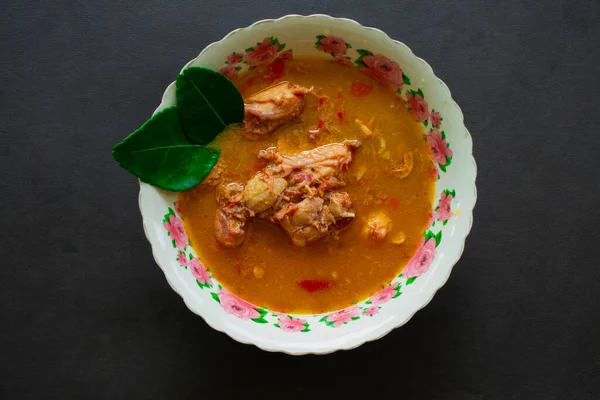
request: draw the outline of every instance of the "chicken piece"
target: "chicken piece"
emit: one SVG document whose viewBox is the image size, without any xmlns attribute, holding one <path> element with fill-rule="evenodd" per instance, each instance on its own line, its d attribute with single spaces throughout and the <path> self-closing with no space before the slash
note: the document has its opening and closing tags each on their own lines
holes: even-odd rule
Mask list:
<svg viewBox="0 0 600 400">
<path fill-rule="evenodd" d="M 335 219 L 328 207 L 324 205 L 324 201 L 321 197 L 306 198 L 296 205 L 295 212 L 286 214 L 280 221 L 280 225 L 290 236 L 294 245 L 301 247 L 320 238 L 326 234 L 330 226 L 335 223 Z"/>
<path fill-rule="evenodd" d="M 311 150 L 305 151 L 293 156 L 280 156 L 277 160 L 283 168 L 287 176 L 292 170 L 310 169 L 315 169 L 318 167 L 331 167 L 339 171 L 346 169 L 352 158 L 352 149 L 360 147 L 361 143 L 357 140 L 346 140 L 341 143 L 333 143 L 321 146 Z"/>
<path fill-rule="evenodd" d="M 245 100 L 244 133 L 245 137 L 251 140 L 256 140 L 267 136 L 278 128 L 297 119 L 301 114 L 304 108 L 304 95 L 308 94 L 312 92 L 312 88 L 308 89 L 297 85 L 293 86 L 288 82 L 284 81 L 261 91 L 251 96 Z"/>
<path fill-rule="evenodd" d="M 216 212 L 214 223 L 214 230 L 217 241 L 226 247 L 234 248 L 240 245 L 244 240 L 247 229 L 247 221 L 253 217 L 254 213 L 243 204 L 243 196 L 244 186 L 238 183 L 230 183 L 228 184 L 221 184 L 216 191 L 216 196 L 219 207 Z"/>
<path fill-rule="evenodd" d="M 403 158 L 401 162 L 395 162 L 392 167 L 390 171 L 393 175 L 398 177 L 402 179 L 406 178 L 412 170 L 414 162 L 412 152 L 407 152 L 403 154 Z"/>
<path fill-rule="evenodd" d="M 391 220 L 384 212 L 380 210 L 373 213 L 369 216 L 366 230 L 370 238 L 377 241 L 381 241 L 384 240 L 391 229 Z"/>
<path fill-rule="evenodd" d="M 343 218 L 355 218 L 355 213 L 352 207 L 352 202 L 348 193 L 344 192 L 333 192 L 329 197 L 329 202 L 328 206 L 330 210 L 336 219 Z"/>
<path fill-rule="evenodd" d="M 247 183 L 243 193 L 245 205 L 256 214 L 257 214 L 271 207 L 286 188 L 288 184 L 286 180 L 280 176 L 281 169 L 276 166 L 270 165 L 265 168 L 257 172 Z"/>
<path fill-rule="evenodd" d="M 234 248 L 239 246 L 244 241 L 246 232 L 246 222 L 229 216 L 221 209 L 218 208 L 214 222 L 214 230 L 217 241 L 225 247 Z"/>
<path fill-rule="evenodd" d="M 242 243 L 246 232 L 246 224 L 254 216 L 279 224 L 290 236 L 294 245 L 303 246 L 330 233 L 335 237 L 336 233 L 348 226 L 355 216 L 350 197 L 347 193 L 331 191 L 345 185 L 342 174 L 351 160 L 353 148 L 360 146 L 359 141 L 347 141 L 323 146 L 291 156 L 280 155 L 274 147 L 260 152 L 259 157 L 271 163 L 251 177 L 245 187 L 238 183 L 221 184 L 215 192 L 219 206 L 215 220 L 215 233 L 219 242 L 228 247 L 236 247 Z"/>
<path fill-rule="evenodd" d="M 299 196 L 306 197 L 311 197 L 317 194 L 324 195 L 325 191 L 329 191 L 345 186 L 342 174 L 352 159 L 352 149 L 360 146 L 360 142 L 355 140 L 347 140 L 342 143 L 334 143 L 318 147 L 292 156 L 282 155 L 273 147 L 260 151 L 259 157 L 274 164 L 268 167 L 274 169 L 272 173 L 287 179 L 288 184 L 283 197 L 294 198 Z M 281 170 L 275 170 L 276 166 Z M 248 206 L 257 212 L 253 207 Z"/>
<path fill-rule="evenodd" d="M 218 204 L 222 207 L 228 206 L 231 204 L 238 204 L 242 202 L 243 196 L 244 186 L 236 182 L 232 182 L 227 184 L 222 184 L 218 186 L 215 195 Z"/>
</svg>

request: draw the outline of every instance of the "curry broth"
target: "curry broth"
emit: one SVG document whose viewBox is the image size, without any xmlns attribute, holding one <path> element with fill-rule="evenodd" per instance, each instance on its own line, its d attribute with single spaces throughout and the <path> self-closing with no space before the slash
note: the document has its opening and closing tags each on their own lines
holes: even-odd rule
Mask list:
<svg viewBox="0 0 600 400">
<path fill-rule="evenodd" d="M 287 62 L 283 76 L 275 81 L 270 80 L 267 69 L 257 68 L 235 82 L 244 97 L 281 80 L 313 88 L 317 96 L 307 96 L 303 122 L 281 127 L 266 139 L 250 142 L 243 137 L 239 126 L 230 127 L 216 138 L 214 145 L 221 149 L 221 159 L 226 166 L 225 180 L 244 183 L 265 164 L 258 161 L 258 151 L 275 145 L 282 154 L 293 154 L 329 143 L 352 139 L 362 140 L 362 146 L 356 150 L 345 179 L 348 184 L 340 190 L 350 193 L 357 216 L 337 241 L 327 236 L 302 248 L 292 245 L 287 234 L 271 223 L 257 219 L 252 221 L 245 241 L 239 248 L 227 249 L 218 244 L 213 233 L 213 221 L 217 207 L 214 192 L 200 186 L 179 195 L 184 223 L 198 257 L 224 287 L 249 302 L 276 311 L 294 313 L 320 313 L 344 308 L 367 298 L 400 273 L 420 243 L 431 213 L 435 185 L 429 145 L 423 139 L 423 131 L 400 98 L 355 69 L 339 65 L 321 58 L 299 57 Z M 366 217 L 375 210 L 384 210 L 392 221 L 391 237 L 402 231 L 407 238 L 400 246 L 388 240 L 381 243 L 372 241 L 365 233 Z M 404 180 L 388 173 L 390 159 L 401 158 L 409 150 L 414 156 L 414 167 Z M 320 123 L 319 107 L 327 107 L 327 123 L 331 131 L 311 142 L 306 132 Z M 332 287 L 310 293 L 298 285 L 302 280 L 328 280 L 335 283 Z M 370 92 L 357 97 L 350 89 L 354 81 L 374 86 Z M 355 119 L 367 124 L 376 135 L 367 139 Z"/>
</svg>

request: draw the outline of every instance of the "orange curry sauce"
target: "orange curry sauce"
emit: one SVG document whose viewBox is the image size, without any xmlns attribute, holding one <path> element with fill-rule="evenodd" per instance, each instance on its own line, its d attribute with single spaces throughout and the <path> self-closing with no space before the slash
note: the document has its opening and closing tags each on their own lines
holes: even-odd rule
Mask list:
<svg viewBox="0 0 600 400">
<path fill-rule="evenodd" d="M 345 177 L 347 185 L 339 190 L 350 193 L 357 216 L 337 240 L 327 236 L 302 248 L 292 245 L 289 236 L 277 226 L 263 220 L 253 219 L 245 242 L 239 248 L 227 249 L 217 243 L 213 231 L 213 221 L 217 207 L 214 192 L 200 186 L 179 195 L 184 224 L 197 255 L 218 281 L 228 290 L 253 304 L 275 311 L 293 313 L 318 313 L 341 309 L 361 301 L 375 293 L 399 274 L 419 245 L 431 214 L 435 184 L 430 149 L 423 137 L 424 132 L 401 99 L 355 68 L 345 67 L 322 58 L 299 57 L 286 63 L 283 75 L 274 81 L 264 79 L 266 69 L 258 67 L 235 82 L 244 97 L 280 81 L 314 88 L 315 96 L 307 96 L 303 121 L 280 128 L 265 140 L 249 141 L 242 135 L 240 126 L 230 127 L 216 138 L 214 145 L 221 149 L 221 159 L 226 165 L 225 181 L 236 181 L 244 184 L 264 163 L 258 163 L 257 154 L 261 150 L 275 145 L 282 154 L 293 154 L 332 142 L 341 142 L 346 139 L 359 139 L 363 145 L 356 150 Z M 392 228 L 385 242 L 376 242 L 365 233 L 367 218 L 374 212 L 382 210 L 392 219 Z M 390 162 L 401 158 L 410 151 L 414 161 L 412 170 L 404 179 L 390 173 Z M 326 125 L 328 129 L 316 141 L 308 139 L 308 131 Z M 401 244 L 393 244 L 392 240 L 403 235 L 406 240 Z M 361 121 L 369 130 L 362 129 L 356 120 Z M 374 133 L 369 139 L 364 133 Z"/>
</svg>

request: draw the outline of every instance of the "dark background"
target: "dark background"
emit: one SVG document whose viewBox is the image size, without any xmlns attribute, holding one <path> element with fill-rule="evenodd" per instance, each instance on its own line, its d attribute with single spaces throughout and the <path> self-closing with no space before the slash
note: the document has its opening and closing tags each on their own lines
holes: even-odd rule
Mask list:
<svg viewBox="0 0 600 400">
<path fill-rule="evenodd" d="M 217 399 L 307 398 L 516 399 L 591 399 L 600 397 L 600 254 L 597 234 L 599 213 L 600 100 L 600 3 L 596 1 L 315 1 L 66 1 L 3 0 L 0 5 L 0 117 L 0 398 L 65 398 L 194 398 Z M 424 57 L 452 90 L 473 136 L 479 172 L 475 222 L 462 257 L 448 281 L 431 303 L 406 325 L 378 341 L 351 351 L 325 356 L 294 357 L 267 353 L 239 343 L 213 330 L 187 309 L 154 262 L 142 229 L 137 203 L 138 181 L 117 167 L 110 155 L 111 146 L 141 125 L 159 104 L 162 92 L 188 60 L 230 31 L 262 19 L 293 13 L 309 14 L 318 12 L 355 19 L 368 26 L 375 26 L 409 45 L 418 56 Z"/>
</svg>

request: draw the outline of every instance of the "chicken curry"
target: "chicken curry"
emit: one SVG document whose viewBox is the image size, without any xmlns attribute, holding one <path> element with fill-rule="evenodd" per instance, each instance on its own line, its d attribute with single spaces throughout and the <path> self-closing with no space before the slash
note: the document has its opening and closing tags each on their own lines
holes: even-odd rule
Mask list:
<svg viewBox="0 0 600 400">
<path fill-rule="evenodd" d="M 424 132 L 407 108 L 402 99 L 359 71 L 319 58 L 299 57 L 286 63 L 285 71 L 274 81 L 261 66 L 252 70 L 235 82 L 244 98 L 245 110 L 244 123 L 231 126 L 217 137 L 214 144 L 222 152 L 219 161 L 208 177 L 198 186 L 178 196 L 185 227 L 198 256 L 219 282 L 233 293 L 254 304 L 275 311 L 293 313 L 320 313 L 344 308 L 367 298 L 400 273 L 418 246 L 431 215 L 435 178 L 430 149 L 423 137 Z"/>
</svg>

